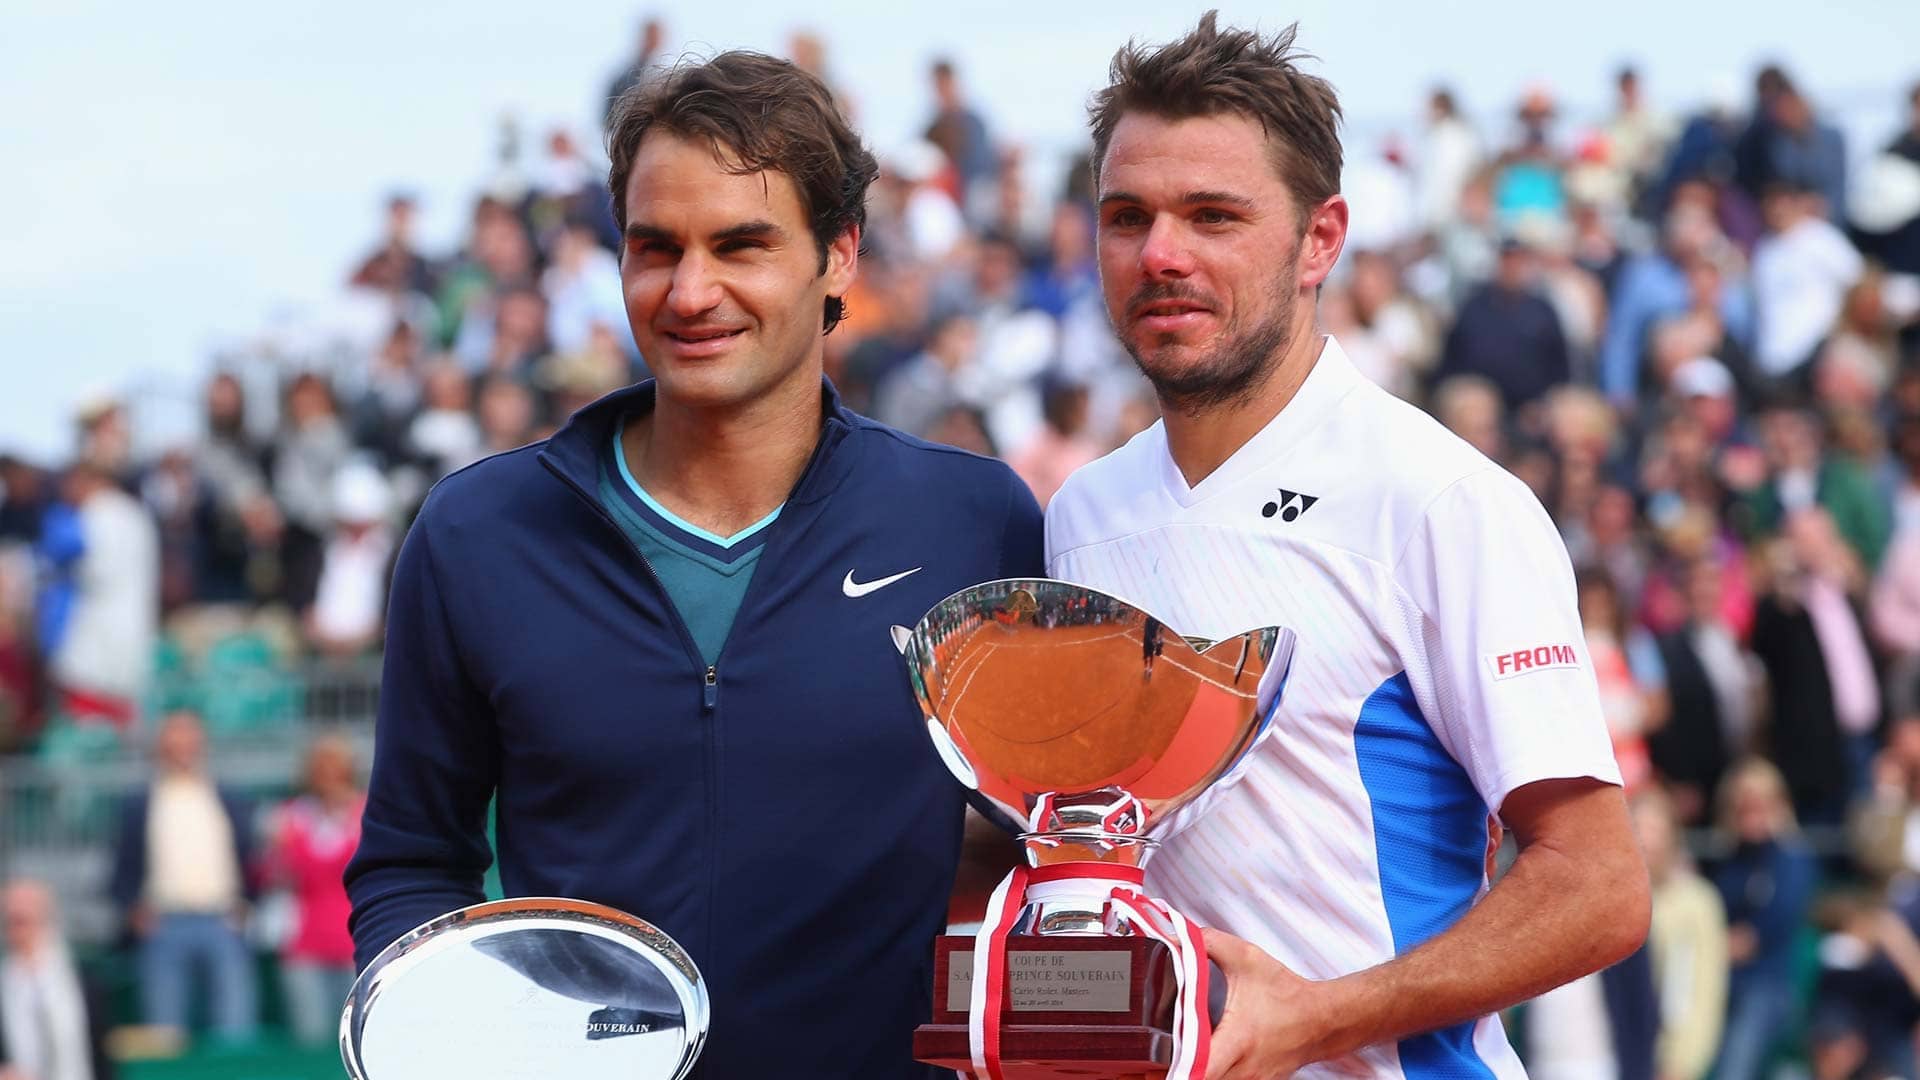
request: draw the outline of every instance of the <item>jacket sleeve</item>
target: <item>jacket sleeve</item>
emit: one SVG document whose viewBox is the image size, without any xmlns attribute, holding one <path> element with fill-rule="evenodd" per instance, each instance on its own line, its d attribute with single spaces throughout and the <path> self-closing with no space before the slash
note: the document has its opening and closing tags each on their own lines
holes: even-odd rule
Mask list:
<svg viewBox="0 0 1920 1080">
<path fill-rule="evenodd" d="M 350 923 L 358 967 L 363 968 L 388 944 L 426 921 L 484 899 L 483 876 L 493 857 L 485 833 L 487 809 L 497 783 L 499 760 L 497 732 L 485 701 L 470 678 L 448 609 L 449 592 L 438 576 L 430 535 L 431 502 L 409 533 L 397 562 L 390 599 L 374 758 L 359 846 L 343 877 L 352 907 Z"/>
<path fill-rule="evenodd" d="M 145 884 L 146 868 L 146 822 L 147 792 L 143 790 L 129 797 L 122 806 L 109 886 L 109 892 L 122 919 L 127 919 L 138 901 Z"/>
</svg>

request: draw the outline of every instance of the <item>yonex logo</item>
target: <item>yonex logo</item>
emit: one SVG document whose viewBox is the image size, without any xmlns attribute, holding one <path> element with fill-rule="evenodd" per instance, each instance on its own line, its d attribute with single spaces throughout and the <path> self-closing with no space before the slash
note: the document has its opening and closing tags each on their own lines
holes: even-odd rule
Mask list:
<svg viewBox="0 0 1920 1080">
<path fill-rule="evenodd" d="M 1557 644 L 1525 648 L 1508 653 L 1487 655 L 1485 659 L 1495 680 L 1503 680 L 1532 671 L 1554 668 L 1576 668 L 1580 666 L 1578 654 L 1571 645 Z"/>
<path fill-rule="evenodd" d="M 1281 497 L 1277 502 L 1269 501 L 1261 509 L 1262 517 L 1271 518 L 1278 514 L 1284 522 L 1293 522 L 1319 501 L 1319 497 L 1301 494 L 1283 489 L 1276 489 Z"/>
</svg>

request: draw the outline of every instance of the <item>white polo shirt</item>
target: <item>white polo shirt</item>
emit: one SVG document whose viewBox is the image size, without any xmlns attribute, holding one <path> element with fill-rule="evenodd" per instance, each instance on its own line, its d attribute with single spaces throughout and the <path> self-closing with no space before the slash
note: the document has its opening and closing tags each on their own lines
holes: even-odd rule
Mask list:
<svg viewBox="0 0 1920 1080">
<path fill-rule="evenodd" d="M 1528 488 L 1424 413 L 1364 380 L 1330 337 L 1312 373 L 1282 413 L 1194 488 L 1175 467 L 1159 423 L 1071 478 L 1047 508 L 1049 574 L 1125 597 L 1180 633 L 1217 639 L 1266 624 L 1287 627 L 1299 636 L 1281 700 L 1277 669 L 1261 689 L 1262 709 L 1274 709 L 1264 737 L 1231 775 L 1169 823 L 1147 870 L 1149 890 L 1205 924 L 1247 938 L 1305 977 L 1323 980 L 1387 962 L 1455 923 L 1486 889 L 1487 817 L 1516 788 L 1541 779 L 1588 777 L 1619 783 L 1582 634 L 1568 555 L 1550 519 Z M 1301 1076 L 1525 1076 L 1495 1015 L 1309 1068 Z"/>
</svg>

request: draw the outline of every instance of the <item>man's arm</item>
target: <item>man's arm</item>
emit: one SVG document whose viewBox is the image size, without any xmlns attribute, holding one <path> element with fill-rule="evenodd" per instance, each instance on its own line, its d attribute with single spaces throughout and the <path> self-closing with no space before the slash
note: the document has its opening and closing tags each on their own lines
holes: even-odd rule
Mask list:
<svg viewBox="0 0 1920 1080">
<path fill-rule="evenodd" d="M 1206 947 L 1229 979 L 1226 1011 L 1212 1045 L 1208 1080 L 1262 1080 L 1286 1076 L 1306 1064 L 1484 1016 L 1630 956 L 1644 941 L 1651 913 L 1647 879 L 1620 788 L 1595 779 L 1543 780 L 1514 790 L 1500 815 L 1515 835 L 1520 851 L 1508 873 L 1454 926 L 1393 961 L 1323 983 L 1303 979 L 1253 945 L 1217 931 L 1206 931 Z"/>
<path fill-rule="evenodd" d="M 447 608 L 448 593 L 438 581 L 428 532 L 432 500 L 405 540 L 396 568 L 391 596 L 373 769 L 363 820 L 361 843 L 343 878 L 353 907 L 350 923 L 358 966 L 363 968 L 384 947 L 425 921 L 484 899 L 483 876 L 491 861 L 484 820 L 498 777 L 498 742 L 488 707 L 467 676 Z"/>
</svg>

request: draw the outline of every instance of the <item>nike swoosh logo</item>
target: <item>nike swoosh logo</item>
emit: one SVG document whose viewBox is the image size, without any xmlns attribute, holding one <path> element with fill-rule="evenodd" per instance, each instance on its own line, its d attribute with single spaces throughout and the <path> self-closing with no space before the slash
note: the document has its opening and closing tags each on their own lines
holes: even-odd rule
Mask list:
<svg viewBox="0 0 1920 1080">
<path fill-rule="evenodd" d="M 862 597 L 899 581 L 920 571 L 923 567 L 916 567 L 903 572 L 869 582 L 859 583 L 854 580 L 854 571 L 850 570 L 843 582 L 843 594 L 850 598 Z"/>
</svg>

